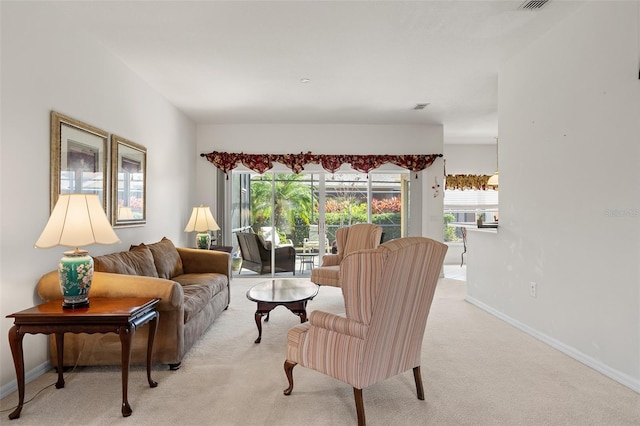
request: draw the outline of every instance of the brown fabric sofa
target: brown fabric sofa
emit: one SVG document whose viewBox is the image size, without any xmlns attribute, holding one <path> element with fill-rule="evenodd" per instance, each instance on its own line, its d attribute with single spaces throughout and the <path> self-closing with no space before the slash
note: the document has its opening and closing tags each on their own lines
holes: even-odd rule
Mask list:
<svg viewBox="0 0 640 426">
<path fill-rule="evenodd" d="M 94 277 L 89 297 L 152 297 L 161 299 L 157 306 L 159 317 L 158 327 L 154 342 L 152 363 L 167 363 L 173 369 L 178 368 L 183 357 L 214 321 L 230 304 L 230 283 L 231 255 L 225 252 L 182 248 L 176 248 L 170 240 L 164 238 L 155 244 L 133 246 L 127 251 L 94 257 Z M 111 334 L 66 334 L 64 344 L 64 365 L 119 365 L 121 361 L 121 345 L 118 335 Z M 38 294 L 45 301 L 62 299 L 57 272 L 53 271 L 41 277 L 37 287 Z M 146 345 L 149 327 L 143 326 L 135 333 L 132 345 L 131 363 L 142 364 L 146 363 Z M 55 336 L 50 337 L 52 363 L 56 366 Z"/>
</svg>

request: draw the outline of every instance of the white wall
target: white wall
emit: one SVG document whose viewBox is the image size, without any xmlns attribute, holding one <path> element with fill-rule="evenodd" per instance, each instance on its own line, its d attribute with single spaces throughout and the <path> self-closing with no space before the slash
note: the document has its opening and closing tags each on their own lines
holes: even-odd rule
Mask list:
<svg viewBox="0 0 640 426">
<path fill-rule="evenodd" d="M 435 125 L 349 125 L 337 124 L 333 125 L 311 124 L 230 124 L 228 125 L 198 125 L 198 152 L 205 153 L 213 151 L 286 154 L 310 151 L 318 154 L 443 154 L 443 127 Z M 414 228 L 419 228 L 417 235 L 423 235 L 432 238 L 442 240 L 442 193 L 435 199 L 429 191 L 436 175 L 442 186 L 443 160 L 438 158 L 435 163 L 420 174 L 417 182 L 414 173 L 412 180 L 413 190 L 417 189 L 423 195 L 420 205 L 422 212 Z M 204 158 L 197 164 L 198 182 L 198 193 L 205 202 L 215 205 L 218 197 L 213 190 L 215 186 L 215 167 Z"/>
<path fill-rule="evenodd" d="M 461 174 L 492 175 L 495 173 L 498 161 L 495 142 L 490 144 L 444 144 L 444 157 L 446 160 L 446 174 Z"/>
<path fill-rule="evenodd" d="M 101 254 L 128 249 L 130 244 L 156 241 L 165 236 L 175 241 L 177 245 L 186 245 L 188 235 L 182 232 L 195 198 L 193 187 L 195 172 L 193 165 L 197 158 L 195 125 L 140 79 L 119 60 L 85 35 L 74 31 L 74 23 L 65 21 L 50 4 L 29 2 L 1 3 L 1 88 L 1 179 L 0 318 L 0 355 L 2 395 L 15 388 L 15 373 L 6 335 L 13 322 L 4 316 L 41 302 L 34 290 L 41 275 L 55 268 L 63 250 L 59 248 L 40 250 L 32 247 L 49 217 L 50 147 L 49 113 L 54 110 L 145 146 L 148 151 L 147 222 L 146 226 L 117 230 L 121 243 L 115 246 L 89 246 L 91 254 Z M 37 374 L 37 370 L 43 368 L 48 358 L 46 337 L 42 335 L 24 337 L 25 368 L 28 374 Z"/>
<path fill-rule="evenodd" d="M 640 155 L 640 83 L 638 72 L 640 4 L 636 2 L 587 2 L 577 12 L 525 49 L 501 70 L 499 82 L 500 176 L 500 228 L 497 234 L 473 232 L 469 234 L 468 268 L 467 273 L 469 299 L 631 388 L 640 392 L 640 175 L 637 168 Z M 529 295 L 529 282 L 537 282 L 537 298 Z"/>
</svg>

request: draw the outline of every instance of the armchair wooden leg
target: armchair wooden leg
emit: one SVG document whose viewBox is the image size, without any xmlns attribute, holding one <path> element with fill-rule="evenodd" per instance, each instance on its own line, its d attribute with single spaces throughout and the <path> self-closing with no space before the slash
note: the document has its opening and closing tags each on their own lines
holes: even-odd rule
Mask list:
<svg viewBox="0 0 640 426">
<path fill-rule="evenodd" d="M 292 392 L 293 386 L 293 377 L 292 373 L 293 369 L 297 364 L 297 363 L 287 360 L 285 360 L 284 367 L 285 373 L 288 380 L 289 386 L 288 388 L 284 390 L 284 395 L 288 395 Z"/>
<path fill-rule="evenodd" d="M 353 388 L 354 394 L 357 414 L 358 426 L 366 426 L 366 421 L 364 407 L 362 393 L 362 389 Z"/>
<path fill-rule="evenodd" d="M 413 372 L 416 385 L 417 394 L 417 398 L 420 400 L 425 400 L 424 396 L 423 383 L 421 377 L 420 366 L 418 366 L 413 368 Z"/>
</svg>

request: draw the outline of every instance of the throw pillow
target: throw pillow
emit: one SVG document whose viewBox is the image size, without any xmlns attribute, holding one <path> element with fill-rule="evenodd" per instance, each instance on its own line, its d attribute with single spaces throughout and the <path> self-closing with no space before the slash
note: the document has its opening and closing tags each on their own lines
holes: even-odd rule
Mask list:
<svg viewBox="0 0 640 426">
<path fill-rule="evenodd" d="M 93 257 L 94 263 L 94 272 L 104 272 L 129 275 L 136 275 L 136 271 L 131 265 L 131 263 L 126 261 L 126 257 L 122 254 L 128 252 L 123 252 L 119 253 L 115 253 Z"/>
<path fill-rule="evenodd" d="M 263 237 L 260 235 L 258 235 L 258 238 L 263 247 L 267 250 L 271 250 L 271 242 L 269 241 L 265 241 Z"/>
<path fill-rule="evenodd" d="M 142 248 L 136 248 L 135 251 L 121 252 L 94 257 L 94 271 L 116 273 L 120 274 L 158 277 L 152 254 L 148 248 L 144 247 Z"/>
<path fill-rule="evenodd" d="M 178 252 L 172 241 L 163 236 L 161 241 L 152 244 L 146 245 L 150 250 L 154 260 L 155 267 L 159 278 L 170 279 L 178 275 L 183 275 L 183 268 L 182 261 Z M 144 243 L 136 247 L 145 246 Z"/>
<path fill-rule="evenodd" d="M 153 277 L 158 277 L 158 275 L 155 264 L 153 256 L 148 246 L 142 245 L 130 248 L 130 253 L 133 263 L 132 265 L 135 270 L 137 275 Z"/>
</svg>

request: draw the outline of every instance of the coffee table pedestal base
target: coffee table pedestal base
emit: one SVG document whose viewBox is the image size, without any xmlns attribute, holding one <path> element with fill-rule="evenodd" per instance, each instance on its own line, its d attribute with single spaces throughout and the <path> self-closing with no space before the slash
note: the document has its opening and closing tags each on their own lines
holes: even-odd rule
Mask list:
<svg viewBox="0 0 640 426">
<path fill-rule="evenodd" d="M 284 306 L 294 314 L 299 316 L 302 324 L 307 321 L 307 317 L 306 308 L 308 300 L 303 301 L 289 302 L 257 302 L 257 309 L 255 313 L 255 320 L 259 334 L 254 343 L 261 343 L 262 327 L 262 317 L 266 315 L 265 322 L 269 320 L 269 312 L 278 306 Z"/>
</svg>

